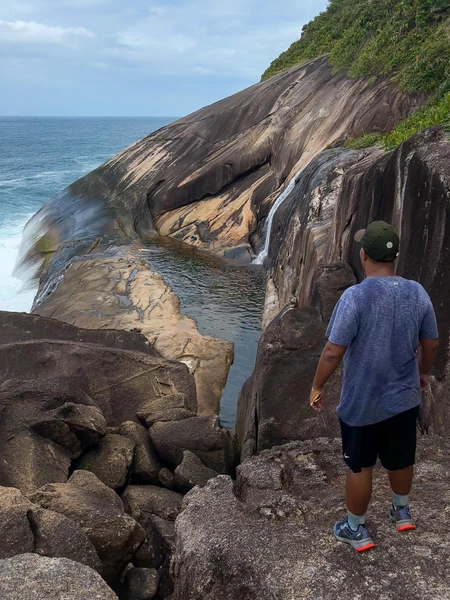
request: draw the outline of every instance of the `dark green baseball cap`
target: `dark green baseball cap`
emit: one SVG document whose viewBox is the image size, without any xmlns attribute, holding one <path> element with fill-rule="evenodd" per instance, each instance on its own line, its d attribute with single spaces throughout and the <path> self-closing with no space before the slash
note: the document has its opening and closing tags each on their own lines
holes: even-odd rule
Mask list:
<svg viewBox="0 0 450 600">
<path fill-rule="evenodd" d="M 393 262 L 398 257 L 400 241 L 396 230 L 389 224 L 383 221 L 374 221 L 365 229 L 359 230 L 354 237 L 355 241 L 359 242 L 366 253 L 373 261 L 380 262 Z"/>
</svg>

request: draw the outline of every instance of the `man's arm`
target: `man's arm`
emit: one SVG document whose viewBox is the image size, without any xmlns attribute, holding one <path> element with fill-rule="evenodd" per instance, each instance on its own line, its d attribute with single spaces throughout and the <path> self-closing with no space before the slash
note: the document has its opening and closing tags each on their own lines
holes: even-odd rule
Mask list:
<svg viewBox="0 0 450 600">
<path fill-rule="evenodd" d="M 428 384 L 428 379 L 429 373 L 434 362 L 436 358 L 439 347 L 439 339 L 432 339 L 420 338 L 420 344 L 421 348 L 419 364 L 419 370 L 421 382 L 422 389 L 426 388 Z"/>
<path fill-rule="evenodd" d="M 324 386 L 340 364 L 348 347 L 334 344 L 328 341 L 321 355 L 313 383 L 313 387 L 311 393 L 311 399 L 322 393 Z M 324 402 L 323 395 L 321 395 L 319 400 L 311 405 L 315 411 L 320 412 L 323 410 Z"/>
</svg>

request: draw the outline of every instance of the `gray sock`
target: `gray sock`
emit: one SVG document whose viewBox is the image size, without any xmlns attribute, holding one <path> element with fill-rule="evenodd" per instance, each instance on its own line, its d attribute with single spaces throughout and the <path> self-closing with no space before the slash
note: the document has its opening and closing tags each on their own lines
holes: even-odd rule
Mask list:
<svg viewBox="0 0 450 600">
<path fill-rule="evenodd" d="M 396 508 L 398 507 L 409 506 L 409 494 L 407 495 L 400 495 L 393 493 L 393 503 Z"/>
<path fill-rule="evenodd" d="M 357 531 L 358 527 L 361 525 L 365 525 L 366 519 L 366 515 L 359 516 L 355 515 L 349 511 L 348 510 L 348 515 L 347 517 L 349 526 L 353 531 Z"/>
</svg>

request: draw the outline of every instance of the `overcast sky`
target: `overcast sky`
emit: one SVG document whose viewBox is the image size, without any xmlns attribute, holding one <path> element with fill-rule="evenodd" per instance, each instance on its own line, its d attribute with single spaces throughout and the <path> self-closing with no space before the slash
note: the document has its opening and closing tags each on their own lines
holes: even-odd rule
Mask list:
<svg viewBox="0 0 450 600">
<path fill-rule="evenodd" d="M 300 36 L 302 26 L 327 6 L 325 0 L 105 0 L 0 0 L 0 115 L 182 116 L 257 82 L 271 61 Z"/>
</svg>

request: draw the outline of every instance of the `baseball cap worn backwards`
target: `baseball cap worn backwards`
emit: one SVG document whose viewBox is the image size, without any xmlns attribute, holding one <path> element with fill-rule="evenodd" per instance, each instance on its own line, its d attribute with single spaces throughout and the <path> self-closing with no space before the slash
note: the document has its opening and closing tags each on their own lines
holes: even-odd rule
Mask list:
<svg viewBox="0 0 450 600">
<path fill-rule="evenodd" d="M 355 241 L 359 242 L 366 253 L 373 261 L 380 262 L 392 262 L 398 257 L 400 240 L 398 235 L 394 228 L 389 224 L 383 221 L 374 221 L 365 229 L 359 230 L 354 237 Z"/>
</svg>

